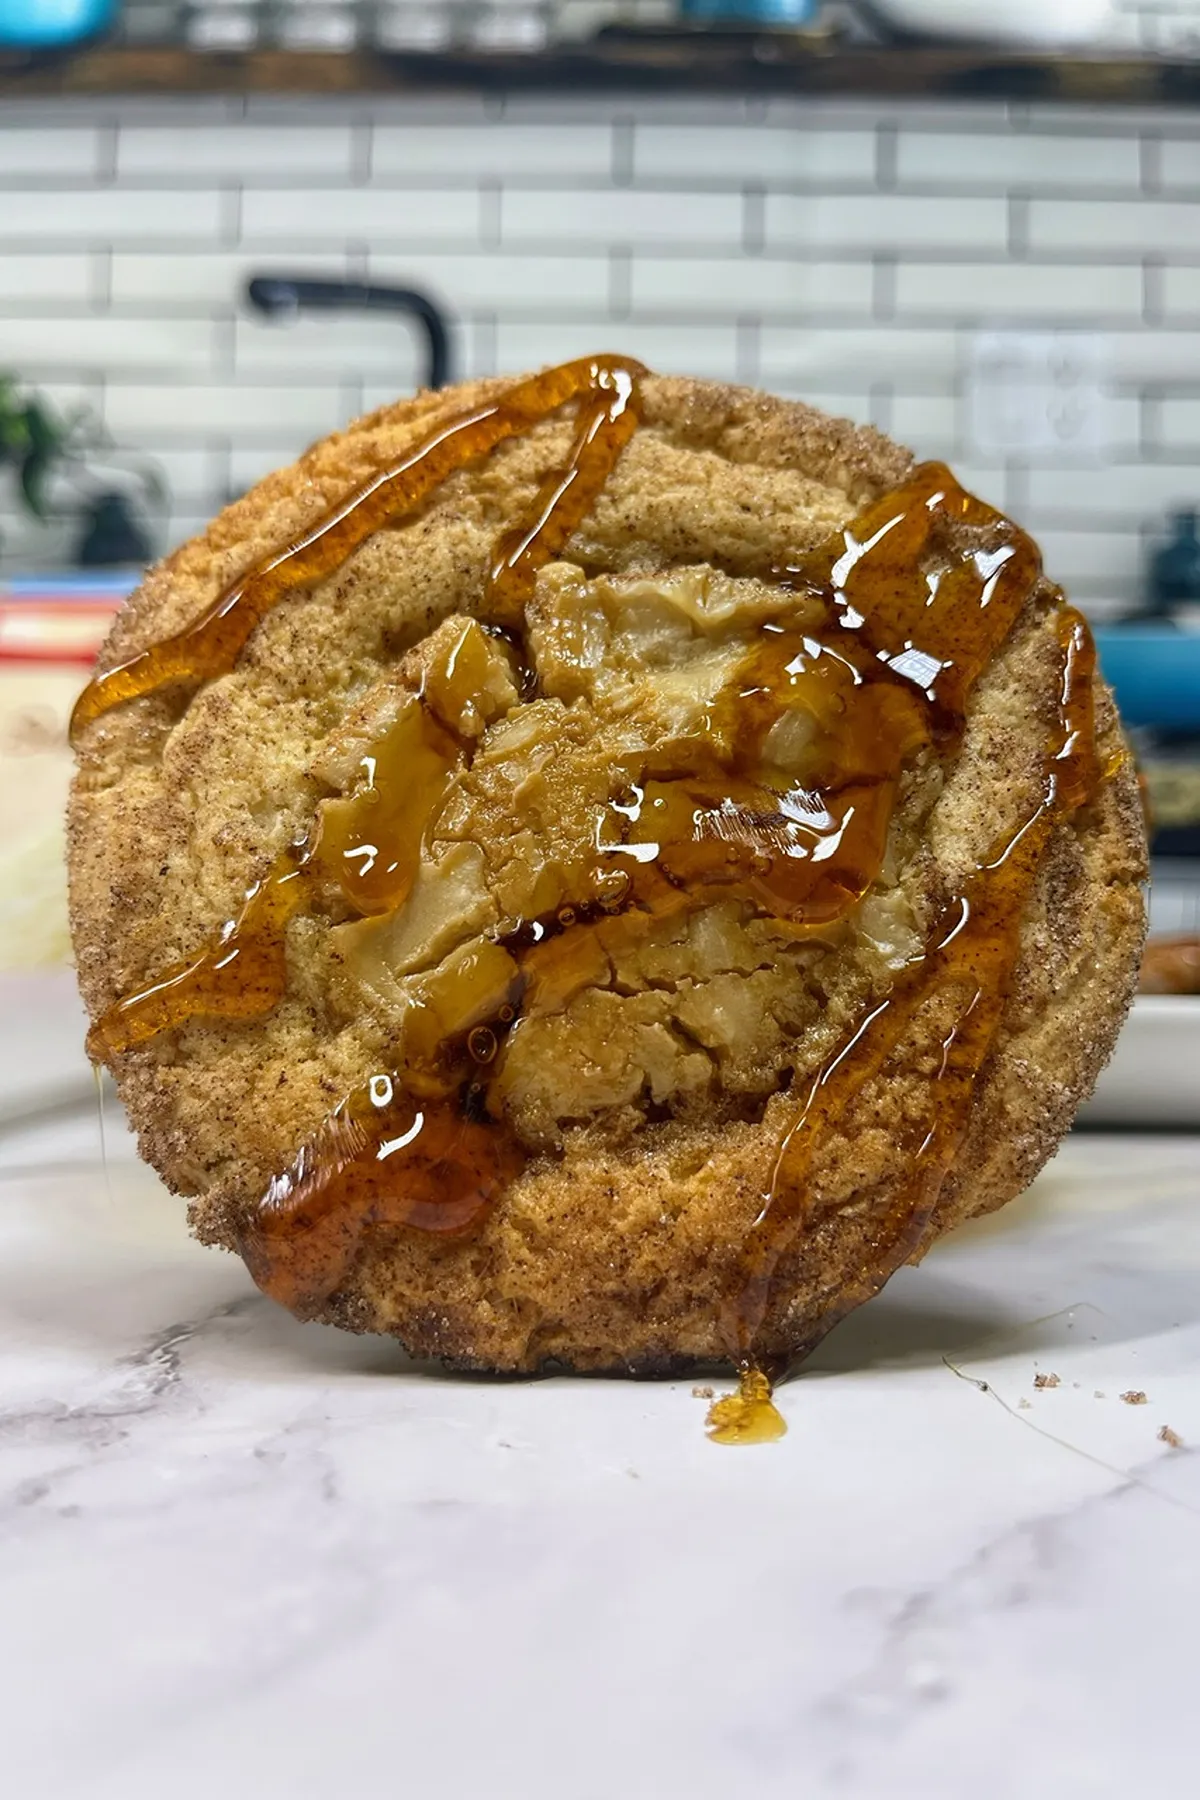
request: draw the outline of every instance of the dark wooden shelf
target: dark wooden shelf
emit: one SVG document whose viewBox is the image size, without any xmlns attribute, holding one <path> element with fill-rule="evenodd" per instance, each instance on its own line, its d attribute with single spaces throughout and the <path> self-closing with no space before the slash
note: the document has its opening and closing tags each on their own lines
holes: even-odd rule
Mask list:
<svg viewBox="0 0 1200 1800">
<path fill-rule="evenodd" d="M 339 95 L 467 90 L 650 91 L 1044 100 L 1095 105 L 1200 105 L 1200 59 L 1059 56 L 953 47 L 840 47 L 795 34 L 610 29 L 588 42 L 531 53 L 452 51 L 437 53 L 299 51 L 265 48 L 239 53 L 98 44 L 72 55 L 0 53 L 0 97 L 195 93 Z"/>
</svg>

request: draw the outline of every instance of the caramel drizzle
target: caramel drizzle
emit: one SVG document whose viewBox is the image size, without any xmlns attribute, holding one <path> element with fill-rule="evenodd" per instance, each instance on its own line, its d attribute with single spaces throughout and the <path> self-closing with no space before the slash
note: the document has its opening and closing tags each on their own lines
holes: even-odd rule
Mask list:
<svg viewBox="0 0 1200 1800">
<path fill-rule="evenodd" d="M 528 520 L 500 540 L 485 583 L 485 607 L 502 627 L 519 618 L 540 566 L 562 549 L 600 491 L 639 420 L 641 366 L 630 359 L 608 356 L 576 360 L 513 385 L 492 403 L 440 424 L 401 460 L 356 489 L 301 539 L 264 560 L 230 586 L 197 623 L 91 681 L 74 707 L 72 733 L 116 705 L 182 681 L 193 687 L 231 670 L 257 624 L 287 595 L 328 577 L 375 532 L 413 512 L 452 474 L 508 439 L 522 435 L 573 399 L 580 400 L 580 423 L 565 465 L 541 488 Z M 192 1018 L 219 1014 L 242 1020 L 262 1016 L 277 1007 L 286 989 L 285 928 L 311 890 L 309 863 L 331 848 L 323 841 L 287 850 L 262 880 L 252 885 L 237 919 L 226 922 L 215 945 L 171 967 L 146 987 L 114 1003 L 88 1032 L 88 1055 L 105 1062 Z M 434 806 L 410 799 L 427 791 L 424 783 L 395 782 L 389 818 L 371 811 L 372 788 L 359 797 L 334 869 L 348 899 L 361 912 L 384 911 L 403 903 L 415 871 L 421 837 Z M 415 763 L 453 765 L 457 750 L 427 717 L 408 749 Z M 404 843 L 389 862 L 353 866 L 352 853 L 369 835 Z"/>
<path fill-rule="evenodd" d="M 1033 811 L 979 869 L 963 894 L 947 905 L 920 962 L 860 1020 L 816 1074 L 780 1144 L 764 1203 L 742 1253 L 744 1281 L 723 1322 L 730 1353 L 743 1368 L 750 1364 L 770 1306 L 781 1261 L 800 1238 L 817 1235 L 819 1223 L 813 1209 L 812 1158 L 822 1130 L 844 1120 L 864 1087 L 879 1075 L 921 1006 L 947 987 L 959 994 L 956 1016 L 946 1037 L 935 1089 L 933 1123 L 910 1152 L 907 1173 L 871 1221 L 868 1252 L 858 1281 L 845 1288 L 804 1350 L 808 1350 L 850 1311 L 874 1296 L 918 1247 L 932 1219 L 946 1179 L 969 1126 L 975 1082 L 996 1041 L 1017 956 L 1023 905 L 1056 825 L 1090 799 L 1099 781 L 1094 734 L 1095 648 L 1086 622 L 1075 609 L 1064 608 L 1056 618 L 1063 651 L 1058 730 L 1047 759 L 1043 794 Z"/>
<path fill-rule="evenodd" d="M 237 1020 L 252 1020 L 269 1014 L 281 1001 L 286 983 L 284 949 L 286 926 L 308 896 L 309 881 L 303 848 L 286 852 L 268 875 L 251 886 L 240 914 L 223 926 L 215 944 L 169 968 L 153 982 L 113 1003 L 87 1031 L 86 1050 L 93 1062 L 106 1062 L 193 1018 L 218 1014 Z"/>
<path fill-rule="evenodd" d="M 525 1159 L 513 1135 L 489 1120 L 467 1117 L 459 1107 L 444 1100 L 423 1101 L 400 1088 L 397 1078 L 380 1073 L 343 1100 L 312 1141 L 303 1146 L 291 1168 L 271 1181 L 265 1195 L 239 1233 L 238 1247 L 254 1280 L 266 1293 L 301 1318 L 313 1316 L 348 1275 L 365 1231 L 382 1226 L 411 1228 L 442 1236 L 460 1235 L 475 1226 L 520 1172 Z"/>
<path fill-rule="evenodd" d="M 412 514 L 454 473 L 488 454 L 502 442 L 523 435 L 571 400 L 580 400 L 581 425 L 564 472 L 543 490 L 530 525 L 503 540 L 487 584 L 503 622 L 514 615 L 542 562 L 558 551 L 603 485 L 638 420 L 638 381 L 645 369 L 632 359 L 603 355 L 566 363 L 509 387 L 496 400 L 439 423 L 405 456 L 355 489 L 300 537 L 235 580 L 196 623 L 96 677 L 82 692 L 71 719 L 72 742 L 83 727 L 117 705 L 176 684 L 192 687 L 231 671 L 257 625 L 282 600 L 331 576 L 370 536 Z"/>
<path fill-rule="evenodd" d="M 647 770 L 634 805 L 613 803 L 611 839 L 597 841 L 591 900 L 508 933 L 515 980 L 495 1018 L 440 1051 L 426 1071 L 378 1074 L 345 1099 L 287 1173 L 274 1178 L 240 1245 L 259 1285 L 301 1315 L 317 1310 L 345 1278 L 366 1228 L 398 1224 L 451 1235 L 472 1228 L 521 1169 L 524 1155 L 507 1127 L 487 1113 L 488 1074 L 529 987 L 554 989 L 558 936 L 578 946 L 600 915 L 632 906 L 660 914 L 688 904 L 697 884 L 723 884 L 802 932 L 844 915 L 878 878 L 901 768 L 923 746 L 955 747 L 971 686 L 1007 635 L 1041 575 L 1036 546 L 999 514 L 963 491 L 941 464 L 931 464 L 869 508 L 838 537 L 797 563 L 763 572 L 777 583 L 825 600 L 829 616 L 820 641 L 770 626 L 719 703 L 736 744 L 733 770 L 699 751 L 694 768 Z M 947 909 L 920 962 L 864 1017 L 818 1073 L 782 1141 L 762 1211 L 745 1248 L 743 1289 L 723 1320 L 731 1354 L 742 1363 L 745 1402 L 760 1402 L 751 1361 L 781 1263 L 802 1236 L 820 1231 L 810 1200 L 812 1146 L 886 1063 L 924 1001 L 949 986 L 959 1001 L 945 1042 L 936 1113 L 906 1176 L 874 1218 L 861 1281 L 843 1298 L 837 1316 L 871 1296 L 920 1243 L 967 1125 L 975 1080 L 994 1043 L 1015 956 L 1020 910 L 1056 820 L 1086 800 L 1096 779 L 1091 713 L 1093 656 L 1085 622 L 1065 611 L 1061 726 L 1039 806 Z M 80 700 L 75 723 L 174 682 L 198 683 L 230 669 L 257 623 L 285 594 L 326 577 L 375 530 L 419 506 L 448 474 L 575 398 L 580 418 L 566 468 L 546 479 L 526 520 L 500 539 L 485 581 L 484 613 L 505 631 L 518 631 L 538 567 L 561 550 L 583 519 L 638 423 L 637 364 L 609 357 L 570 364 L 517 385 L 492 404 L 439 426 L 406 458 L 359 489 L 300 540 L 235 583 L 197 625 L 98 678 Z M 411 885 L 424 833 L 460 749 L 423 711 L 389 750 L 396 785 L 369 786 L 325 818 L 315 842 L 286 852 L 213 947 L 111 1008 L 88 1036 L 91 1053 L 106 1060 L 193 1016 L 260 1017 L 280 1002 L 286 986 L 285 932 L 319 868 L 332 869 L 359 915 L 399 906 Z M 833 683 L 828 754 L 837 779 L 816 791 L 780 784 L 762 764 L 769 733 L 788 703 L 788 682 Z M 950 521 L 990 538 L 965 557 L 937 559 L 930 535 Z M 403 789 L 414 758 L 429 763 L 419 805 Z M 839 680 L 859 710 L 839 740 Z M 353 863 L 370 836 L 374 861 Z"/>
</svg>

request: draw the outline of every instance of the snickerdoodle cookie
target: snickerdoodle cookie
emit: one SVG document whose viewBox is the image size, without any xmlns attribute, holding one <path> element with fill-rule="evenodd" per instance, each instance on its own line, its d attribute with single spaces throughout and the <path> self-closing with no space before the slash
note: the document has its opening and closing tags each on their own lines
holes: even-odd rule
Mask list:
<svg viewBox="0 0 1200 1800">
<path fill-rule="evenodd" d="M 412 1350 L 473 1368 L 662 1371 L 699 1359 L 772 1360 L 802 1350 L 950 1225 L 1012 1199 L 1053 1151 L 1110 1051 L 1138 974 L 1146 850 L 1134 778 L 1084 624 L 1042 574 L 1036 547 L 1012 522 L 879 435 L 752 391 L 660 377 L 615 356 L 421 396 L 370 415 L 256 487 L 149 575 L 117 623 L 75 720 L 79 765 L 70 814 L 72 926 L 94 1053 L 111 1066 L 147 1159 L 190 1201 L 199 1237 L 242 1252 L 260 1285 L 303 1316 L 396 1335 Z"/>
</svg>

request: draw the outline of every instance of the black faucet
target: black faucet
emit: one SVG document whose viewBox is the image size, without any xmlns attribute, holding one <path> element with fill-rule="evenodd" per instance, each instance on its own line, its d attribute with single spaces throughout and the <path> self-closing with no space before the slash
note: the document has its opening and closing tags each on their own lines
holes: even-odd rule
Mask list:
<svg viewBox="0 0 1200 1800">
<path fill-rule="evenodd" d="M 427 295 L 419 291 L 383 284 L 306 278 L 283 275 L 257 275 L 248 280 L 244 294 L 250 306 L 271 318 L 285 317 L 304 309 L 331 311 L 352 310 L 391 311 L 408 314 L 419 321 L 426 339 L 427 363 L 424 385 L 432 389 L 443 387 L 451 379 L 449 335 L 445 314 Z"/>
</svg>

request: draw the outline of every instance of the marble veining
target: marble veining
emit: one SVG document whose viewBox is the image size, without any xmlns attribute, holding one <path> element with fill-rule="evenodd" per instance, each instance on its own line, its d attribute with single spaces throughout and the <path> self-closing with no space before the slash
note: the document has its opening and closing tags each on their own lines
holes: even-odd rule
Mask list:
<svg viewBox="0 0 1200 1800">
<path fill-rule="evenodd" d="M 113 1130 L 106 1174 L 91 1114 L 69 1112 L 7 1127 L 0 1139 L 0 1687 L 6 1790 L 48 1800 L 311 1796 L 364 1790 L 521 1800 L 779 1800 L 813 1796 L 990 1800 L 1190 1792 L 1192 1688 L 1200 1612 L 1200 1139 L 1075 1137 L 1029 1196 L 998 1218 L 958 1234 L 841 1328 L 780 1398 L 791 1429 L 781 1444 L 737 1451 L 709 1445 L 693 1383 L 462 1380 L 410 1364 L 393 1345 L 298 1325 L 256 1293 L 238 1263 L 190 1244 L 172 1201 Z"/>
</svg>

